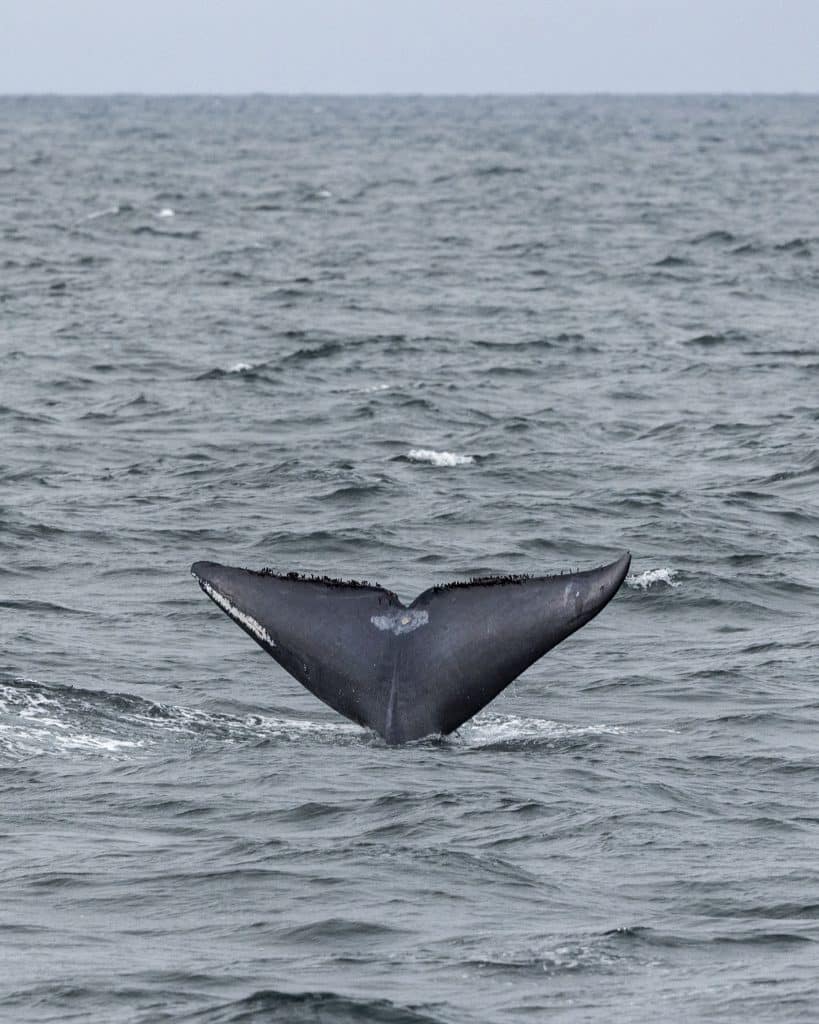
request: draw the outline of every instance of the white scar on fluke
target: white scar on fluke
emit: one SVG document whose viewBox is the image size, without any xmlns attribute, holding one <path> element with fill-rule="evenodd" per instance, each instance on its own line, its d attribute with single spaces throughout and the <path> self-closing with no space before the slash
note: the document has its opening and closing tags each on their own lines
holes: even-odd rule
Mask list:
<svg viewBox="0 0 819 1024">
<path fill-rule="evenodd" d="M 237 608 L 222 594 L 206 581 L 199 579 L 200 584 L 208 595 L 235 621 L 244 627 L 258 639 L 271 647 L 276 647 L 275 643 L 265 628 L 255 619 Z"/>
<path fill-rule="evenodd" d="M 428 612 L 424 610 L 416 611 L 405 610 L 391 615 L 372 616 L 370 620 L 372 624 L 381 631 L 390 631 L 396 636 L 413 631 L 423 625 L 427 624 L 429 620 Z"/>
</svg>

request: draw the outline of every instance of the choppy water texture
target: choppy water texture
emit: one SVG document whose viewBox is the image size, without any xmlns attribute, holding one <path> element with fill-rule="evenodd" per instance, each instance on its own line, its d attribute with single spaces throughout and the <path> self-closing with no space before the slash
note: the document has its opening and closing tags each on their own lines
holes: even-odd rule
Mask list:
<svg viewBox="0 0 819 1024">
<path fill-rule="evenodd" d="M 816 99 L 260 99 L 0 100 L 0 761 L 2 773 L 0 1016 L 3 1020 L 445 1022 L 722 1020 L 815 1020 L 819 998 L 819 689 L 817 616 L 819 365 L 819 106 Z M 545 658 L 458 735 L 394 749 L 318 704 L 203 597 L 187 572 L 194 558 L 376 579 L 408 599 L 430 584 L 475 574 L 548 571 L 599 564 L 628 547 L 635 557 L 629 584 L 599 618 Z"/>
</svg>

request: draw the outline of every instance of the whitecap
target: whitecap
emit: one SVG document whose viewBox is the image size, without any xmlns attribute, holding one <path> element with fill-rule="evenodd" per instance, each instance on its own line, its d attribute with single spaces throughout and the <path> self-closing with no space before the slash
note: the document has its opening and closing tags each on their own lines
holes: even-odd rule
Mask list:
<svg viewBox="0 0 819 1024">
<path fill-rule="evenodd" d="M 158 213 L 158 217 L 163 218 L 171 218 L 175 216 L 175 212 L 172 208 L 164 207 Z"/>
<path fill-rule="evenodd" d="M 98 211 L 95 211 L 86 215 L 85 220 L 93 220 L 105 216 L 118 214 L 120 210 L 119 206 L 114 205 Z"/>
<path fill-rule="evenodd" d="M 675 581 L 675 574 L 674 570 L 667 568 L 661 568 L 646 570 L 641 573 L 627 576 L 626 581 L 627 585 L 632 588 L 645 590 L 657 584 L 662 584 L 674 588 L 681 585 Z"/>
<path fill-rule="evenodd" d="M 463 455 L 446 451 L 438 451 L 430 449 L 411 449 L 408 453 L 408 457 L 411 461 L 428 463 L 437 467 L 451 467 L 474 463 L 475 459 L 470 455 Z"/>
<path fill-rule="evenodd" d="M 240 361 L 227 368 L 227 373 L 243 373 L 253 369 L 254 364 Z"/>
<path fill-rule="evenodd" d="M 88 734 L 77 734 L 57 737 L 55 745 L 58 750 L 77 750 L 115 754 L 128 750 L 143 747 L 143 742 L 136 740 L 122 740 L 107 736 Z"/>
</svg>

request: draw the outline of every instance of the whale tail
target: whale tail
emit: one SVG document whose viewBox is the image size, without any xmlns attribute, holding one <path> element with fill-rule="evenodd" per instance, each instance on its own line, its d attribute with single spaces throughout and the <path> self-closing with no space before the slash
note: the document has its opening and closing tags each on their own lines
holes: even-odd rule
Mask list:
<svg viewBox="0 0 819 1024">
<path fill-rule="evenodd" d="M 229 567 L 206 561 L 195 562 L 191 570 L 205 593 L 266 651 L 314 695 L 347 718 L 375 730 L 391 745 L 438 733 L 449 734 L 482 709 L 531 664 L 598 614 L 618 590 L 630 568 L 629 553 L 608 565 L 583 572 L 544 577 L 494 577 L 430 588 L 405 607 L 394 593 L 376 585 Z"/>
</svg>

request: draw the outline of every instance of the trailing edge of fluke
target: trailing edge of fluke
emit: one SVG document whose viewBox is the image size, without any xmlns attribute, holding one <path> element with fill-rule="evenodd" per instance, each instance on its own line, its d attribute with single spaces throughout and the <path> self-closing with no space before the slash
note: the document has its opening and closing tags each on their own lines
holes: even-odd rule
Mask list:
<svg viewBox="0 0 819 1024">
<path fill-rule="evenodd" d="M 315 696 L 346 717 L 379 733 L 390 744 L 398 744 L 433 734 L 450 734 L 484 707 L 531 664 L 598 614 L 617 592 L 629 570 L 630 556 L 627 552 L 610 564 L 587 571 L 546 577 L 495 577 L 429 588 L 406 607 L 395 594 L 377 585 L 234 568 L 207 561 L 196 562 L 191 570 L 204 592 L 268 653 Z"/>
</svg>

